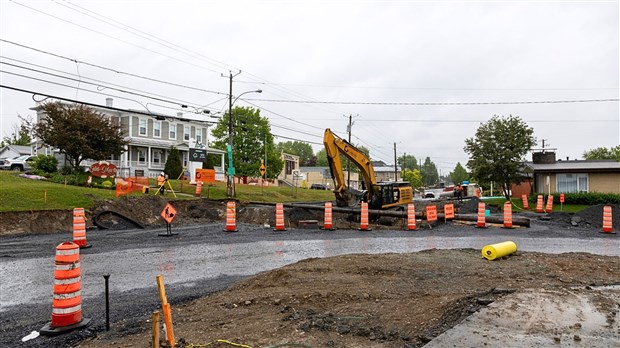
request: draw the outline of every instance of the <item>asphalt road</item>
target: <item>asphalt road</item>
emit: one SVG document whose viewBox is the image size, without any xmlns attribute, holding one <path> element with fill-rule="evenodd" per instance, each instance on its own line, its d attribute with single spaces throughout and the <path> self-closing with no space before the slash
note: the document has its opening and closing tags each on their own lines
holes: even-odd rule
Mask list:
<svg viewBox="0 0 620 348">
<path fill-rule="evenodd" d="M 0 347 L 68 347 L 104 329 L 104 274 L 110 274 L 111 327 L 119 335 L 137 330 L 139 321 L 159 307 L 155 276 L 163 274 L 169 301 L 174 304 L 204 296 L 223 289 L 239 279 L 308 258 L 332 256 L 355 253 L 403 253 L 435 248 L 445 249 L 470 248 L 480 249 L 487 244 L 508 240 L 516 242 L 519 250 L 553 253 L 578 252 L 620 256 L 620 239 L 617 235 L 601 234 L 596 230 L 576 229 L 537 220 L 530 228 L 504 229 L 497 227 L 482 229 L 456 224 L 441 225 L 416 231 L 369 231 L 341 230 L 337 231 L 295 230 L 280 232 L 254 225 L 239 225 L 236 233 L 223 232 L 223 224 L 213 224 L 172 229 L 178 236 L 160 237 L 157 233 L 165 233 L 165 229 L 110 231 L 88 230 L 87 235 L 92 248 L 81 250 L 83 315 L 94 320 L 90 328 L 49 339 L 40 337 L 22 344 L 21 339 L 33 330 L 37 331 L 50 320 L 55 246 L 70 239 L 71 235 L 47 234 L 0 238 Z"/>
</svg>

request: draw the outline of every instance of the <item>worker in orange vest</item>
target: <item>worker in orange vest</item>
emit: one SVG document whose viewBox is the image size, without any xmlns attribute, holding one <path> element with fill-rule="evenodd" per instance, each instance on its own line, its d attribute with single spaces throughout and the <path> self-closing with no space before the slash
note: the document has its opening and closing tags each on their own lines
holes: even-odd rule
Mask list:
<svg viewBox="0 0 620 348">
<path fill-rule="evenodd" d="M 157 183 L 160 195 L 164 195 L 164 187 L 166 180 L 166 178 L 164 172 L 161 172 L 159 176 L 157 178 Z"/>
</svg>

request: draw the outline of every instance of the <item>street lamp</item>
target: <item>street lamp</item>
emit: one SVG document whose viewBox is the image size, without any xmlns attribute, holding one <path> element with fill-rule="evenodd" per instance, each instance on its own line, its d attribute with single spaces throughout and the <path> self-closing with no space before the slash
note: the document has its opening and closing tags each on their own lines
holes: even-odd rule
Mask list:
<svg viewBox="0 0 620 348">
<path fill-rule="evenodd" d="M 232 119 L 232 109 L 233 105 L 242 95 L 250 93 L 262 93 L 261 89 L 250 91 L 243 92 L 239 95 L 233 100 L 232 89 L 232 83 L 231 86 L 231 90 L 229 94 L 229 109 L 228 132 L 229 140 L 227 149 L 229 160 L 228 172 L 227 179 L 227 196 L 230 197 L 234 196 L 232 177 L 235 174 L 234 169 L 232 155 L 233 138 Z"/>
</svg>

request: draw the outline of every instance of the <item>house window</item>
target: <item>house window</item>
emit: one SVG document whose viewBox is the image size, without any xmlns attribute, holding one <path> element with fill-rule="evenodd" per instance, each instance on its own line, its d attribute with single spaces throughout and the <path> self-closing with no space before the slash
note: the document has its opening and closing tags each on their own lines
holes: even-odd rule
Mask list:
<svg viewBox="0 0 620 348">
<path fill-rule="evenodd" d="M 184 140 L 189 140 L 190 138 L 190 130 L 189 126 L 184 126 Z"/>
<path fill-rule="evenodd" d="M 588 174 L 556 174 L 556 192 L 567 193 L 588 192 Z"/>
<path fill-rule="evenodd" d="M 198 143 L 202 144 L 202 128 L 196 128 L 196 143 Z"/>
<path fill-rule="evenodd" d="M 161 164 L 161 160 L 162 154 L 160 150 L 157 150 L 153 151 L 153 163 L 156 164 Z"/>
<path fill-rule="evenodd" d="M 169 126 L 169 139 L 176 140 L 176 124 L 172 123 L 170 123 Z"/>
<path fill-rule="evenodd" d="M 145 119 L 140 119 L 139 122 L 139 135 L 147 136 L 147 120 Z"/>
<path fill-rule="evenodd" d="M 161 122 L 159 121 L 154 121 L 153 124 L 153 136 L 156 137 L 161 137 Z"/>
<path fill-rule="evenodd" d="M 189 153 L 187 152 L 183 152 L 182 156 L 183 166 L 184 168 L 188 166 L 188 161 Z"/>
<path fill-rule="evenodd" d="M 138 162 L 144 164 L 146 161 L 146 152 L 140 149 L 137 150 L 138 156 Z"/>
</svg>

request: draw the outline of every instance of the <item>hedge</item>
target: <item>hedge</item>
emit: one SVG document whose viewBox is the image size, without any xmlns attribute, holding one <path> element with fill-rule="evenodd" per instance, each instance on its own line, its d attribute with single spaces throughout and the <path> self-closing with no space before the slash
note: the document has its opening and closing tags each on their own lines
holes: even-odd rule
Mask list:
<svg viewBox="0 0 620 348">
<path fill-rule="evenodd" d="M 565 199 L 564 203 L 567 204 L 586 205 L 609 204 L 620 204 L 620 194 L 593 192 L 584 193 L 586 192 L 582 192 L 578 193 L 564 193 Z M 543 195 L 545 205 L 547 195 L 543 193 L 535 193 L 527 198 L 530 202 L 535 203 L 538 195 Z M 559 204 L 560 202 L 560 193 L 553 193 L 553 202 Z"/>
</svg>

